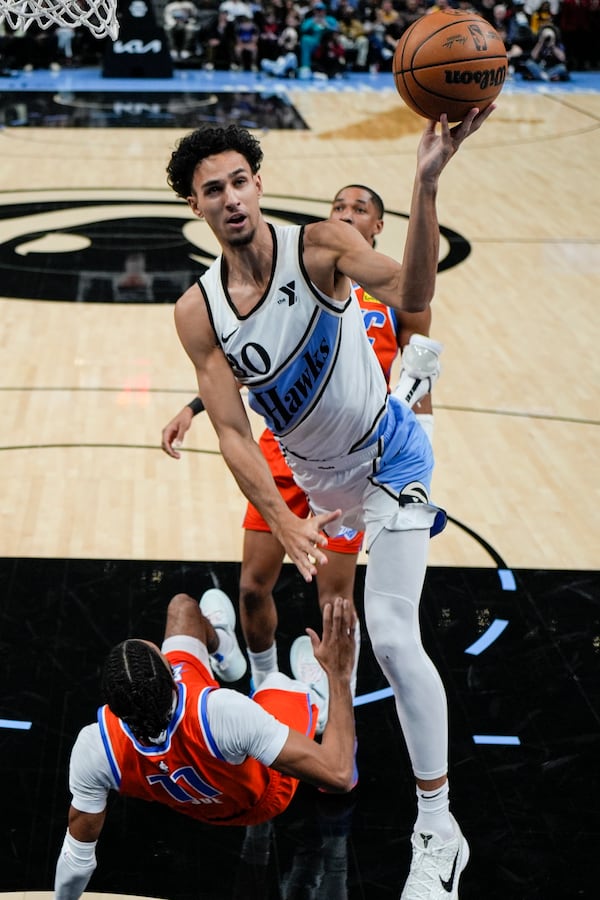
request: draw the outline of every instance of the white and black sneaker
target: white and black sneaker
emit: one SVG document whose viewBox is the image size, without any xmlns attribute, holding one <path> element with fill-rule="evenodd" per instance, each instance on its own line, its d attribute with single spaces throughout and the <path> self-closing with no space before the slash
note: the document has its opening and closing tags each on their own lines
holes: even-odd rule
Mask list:
<svg viewBox="0 0 600 900">
<path fill-rule="evenodd" d="M 317 723 L 316 734 L 319 735 L 323 733 L 327 722 L 329 701 L 329 687 L 327 675 L 314 656 L 311 641 L 307 634 L 299 637 L 293 642 L 290 652 L 290 666 L 295 679 L 306 685 L 310 689 L 311 701 L 317 705 L 319 711 Z"/>
<path fill-rule="evenodd" d="M 444 345 L 424 335 L 412 334 L 408 343 L 402 352 L 401 369 L 398 383 L 393 392 L 396 397 L 411 408 L 427 394 L 431 392 L 433 385 L 439 377 L 441 370 L 439 358 Z"/>
<path fill-rule="evenodd" d="M 215 588 L 205 592 L 199 603 L 203 615 L 211 622 L 217 633 L 225 650 L 220 645 L 216 652 L 209 654 L 212 671 L 221 680 L 227 682 L 234 682 L 242 678 L 247 669 L 246 659 L 240 648 L 235 632 L 236 617 L 234 608 L 228 596 L 222 591 Z"/>
<path fill-rule="evenodd" d="M 401 900 L 458 900 L 459 877 L 469 861 L 469 846 L 454 818 L 451 816 L 455 831 L 454 837 L 444 843 L 435 833 L 423 831 L 414 832 L 411 839 L 413 853 L 409 875 L 401 895 Z"/>
</svg>

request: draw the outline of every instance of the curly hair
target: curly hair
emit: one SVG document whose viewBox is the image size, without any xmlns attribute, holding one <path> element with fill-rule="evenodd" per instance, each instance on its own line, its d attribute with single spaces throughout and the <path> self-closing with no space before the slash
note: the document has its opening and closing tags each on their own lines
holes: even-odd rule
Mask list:
<svg viewBox="0 0 600 900">
<path fill-rule="evenodd" d="M 229 151 L 235 151 L 245 157 L 253 174 L 258 172 L 264 155 L 259 142 L 245 128 L 235 125 L 230 125 L 226 128 L 208 126 L 200 128 L 180 139 L 172 153 L 167 169 L 167 182 L 178 196 L 185 199 L 192 194 L 192 185 L 194 173 L 198 164 L 207 157 Z"/>
<path fill-rule="evenodd" d="M 153 742 L 167 727 L 171 719 L 175 685 L 172 675 L 154 648 L 142 640 L 128 639 L 114 647 L 105 662 L 102 679 L 102 694 L 111 711 L 128 725 L 136 738 L 144 743 Z"/>
</svg>

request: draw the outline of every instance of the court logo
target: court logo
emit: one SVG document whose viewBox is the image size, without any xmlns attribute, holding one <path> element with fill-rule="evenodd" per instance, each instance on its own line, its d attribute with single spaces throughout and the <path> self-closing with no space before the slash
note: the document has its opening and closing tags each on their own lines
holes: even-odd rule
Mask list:
<svg viewBox="0 0 600 900">
<path fill-rule="evenodd" d="M 78 302 L 172 304 L 214 261 L 220 250 L 207 226 L 192 217 L 185 204 L 161 191 L 152 200 L 146 191 L 117 191 L 114 199 L 105 191 L 82 190 L 67 193 L 52 191 L 0 195 L 0 291 L 3 296 L 20 299 Z M 329 199 L 274 197 L 263 197 L 263 211 L 268 221 L 278 224 L 304 224 L 327 218 L 330 206 Z M 470 254 L 470 245 L 464 237 L 442 225 L 441 230 L 443 248 L 438 272 L 457 265 Z M 391 246 L 402 246 L 408 214 L 387 210 L 385 232 L 389 233 Z M 292 306 L 295 301 L 295 284 L 291 282 L 280 287 L 282 302 Z"/>
</svg>

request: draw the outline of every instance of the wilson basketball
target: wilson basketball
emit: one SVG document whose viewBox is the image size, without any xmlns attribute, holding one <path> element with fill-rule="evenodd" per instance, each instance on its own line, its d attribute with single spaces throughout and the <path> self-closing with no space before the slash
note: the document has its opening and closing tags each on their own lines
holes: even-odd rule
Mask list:
<svg viewBox="0 0 600 900">
<path fill-rule="evenodd" d="M 474 106 L 483 111 L 498 96 L 504 84 L 507 68 L 507 55 L 503 40 L 491 25 L 478 14 L 449 9 L 422 16 L 403 33 L 395 49 L 392 69 L 397 90 L 404 101 L 413 111 L 427 118 L 438 120 L 442 113 L 447 113 L 450 122 L 460 122 Z"/>
</svg>

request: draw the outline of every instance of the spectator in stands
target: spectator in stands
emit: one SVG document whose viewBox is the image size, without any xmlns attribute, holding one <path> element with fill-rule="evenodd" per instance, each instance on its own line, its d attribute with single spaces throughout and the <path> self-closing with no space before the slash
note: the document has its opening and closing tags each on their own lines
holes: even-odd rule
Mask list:
<svg viewBox="0 0 600 900">
<path fill-rule="evenodd" d="M 273 61 L 280 55 L 279 36 L 282 30 L 281 22 L 273 5 L 268 5 L 264 10 L 256 13 L 254 18 L 259 30 L 257 60 L 260 67 L 264 58 Z"/>
<path fill-rule="evenodd" d="M 219 7 L 219 11 L 226 12 L 229 21 L 234 22 L 241 17 L 253 18 L 253 11 L 251 5 L 243 0 L 223 0 Z"/>
<path fill-rule="evenodd" d="M 8 70 L 22 70 L 27 72 L 36 69 L 48 69 L 52 71 L 58 71 L 61 67 L 59 60 L 62 56 L 58 41 L 58 25 L 42 29 L 34 20 L 26 30 L 21 29 L 8 31 L 2 45 L 2 67 Z"/>
<path fill-rule="evenodd" d="M 299 32 L 300 18 L 296 12 L 292 11 L 286 17 L 285 26 L 278 38 L 278 57 L 274 60 L 261 58 L 260 67 L 263 72 L 276 77 L 294 77 L 298 68 L 299 60 L 298 54 L 299 50 Z"/>
<path fill-rule="evenodd" d="M 494 18 L 503 28 L 495 26 L 503 38 L 507 51 L 509 66 L 509 74 L 520 73 L 526 78 L 530 77 L 525 65 L 530 55 L 535 39 L 529 23 L 529 18 L 524 8 L 524 0 L 513 0 L 512 10 L 502 4 L 498 4 L 494 9 Z"/>
<path fill-rule="evenodd" d="M 196 45 L 196 38 L 199 30 L 198 11 L 194 3 L 189 0 L 176 0 L 165 5 L 163 17 L 163 26 L 168 40 L 171 57 L 175 60 L 186 60 L 195 55 Z"/>
<path fill-rule="evenodd" d="M 598 58 L 598 47 L 600 41 L 597 29 L 598 21 L 598 0 L 562 0 L 557 20 L 557 24 L 560 29 L 566 53 L 572 69 L 582 70 L 588 68 L 593 57 Z M 595 9 L 595 16 L 596 32 L 592 27 L 593 21 L 592 14 Z"/>
<path fill-rule="evenodd" d="M 348 5 L 340 13 L 338 9 L 339 37 L 345 53 L 347 64 L 357 71 L 367 71 L 369 49 L 369 39 L 366 33 L 365 28 L 355 9 Z"/>
<path fill-rule="evenodd" d="M 251 17 L 244 15 L 237 19 L 234 23 L 235 42 L 234 45 L 234 59 L 237 66 L 245 71 L 256 71 L 257 67 L 257 60 L 259 31 L 257 26 Z"/>
<path fill-rule="evenodd" d="M 537 36 L 543 26 L 555 24 L 549 0 L 542 0 L 542 2 L 538 8 L 531 13 L 530 26 L 533 34 Z"/>
<path fill-rule="evenodd" d="M 415 21 L 426 13 L 426 7 L 422 0 L 405 0 L 403 7 L 399 10 L 399 14 L 397 22 L 401 34 Z"/>
<path fill-rule="evenodd" d="M 563 81 L 570 80 L 566 62 L 566 54 L 563 46 L 559 41 L 559 36 L 556 28 L 551 25 L 545 25 L 541 30 L 529 57 L 524 64 L 527 71 L 532 79 L 548 81 Z"/>
<path fill-rule="evenodd" d="M 235 39 L 233 22 L 229 18 L 228 11 L 220 9 L 215 22 L 210 26 L 206 30 L 203 46 L 203 56 L 204 60 L 203 67 L 208 70 L 230 70 L 233 60 L 233 48 Z"/>
<path fill-rule="evenodd" d="M 381 0 L 380 6 L 375 9 L 375 14 L 369 29 L 370 53 L 369 51 L 370 67 L 371 72 L 390 70 L 395 47 L 403 30 L 400 15 L 393 5 L 392 0 Z"/>
<path fill-rule="evenodd" d="M 324 30 L 321 35 L 318 45 L 313 52 L 311 57 L 312 69 L 316 76 L 324 76 L 329 79 L 342 76 L 346 68 L 346 60 L 344 47 L 340 39 L 340 35 L 335 31 Z"/>
<path fill-rule="evenodd" d="M 300 43 L 301 65 L 299 74 L 300 78 L 310 78 L 312 70 L 312 55 L 315 49 L 319 46 L 322 35 L 325 31 L 334 32 L 338 31 L 338 24 L 336 19 L 327 13 L 326 5 L 320 0 L 317 1 L 300 22 Z"/>
</svg>

